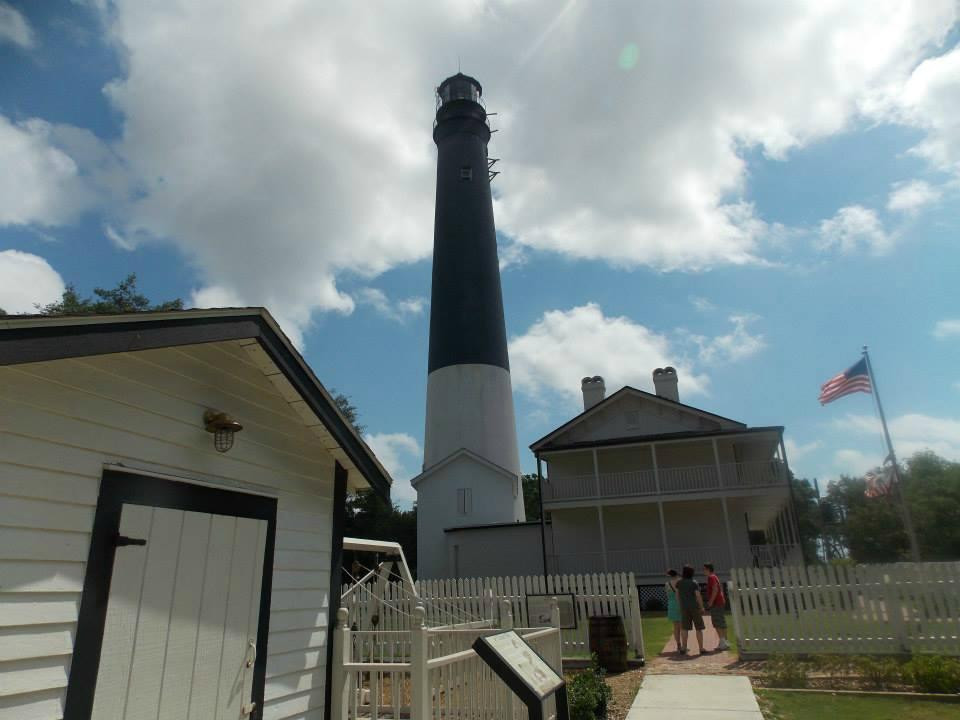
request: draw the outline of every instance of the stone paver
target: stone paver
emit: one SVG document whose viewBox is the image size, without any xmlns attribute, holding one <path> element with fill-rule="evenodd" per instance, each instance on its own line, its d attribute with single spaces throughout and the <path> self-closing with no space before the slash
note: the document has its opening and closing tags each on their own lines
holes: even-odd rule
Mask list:
<svg viewBox="0 0 960 720">
<path fill-rule="evenodd" d="M 627 720 L 648 720 L 652 717 L 661 720 L 763 720 L 760 710 L 748 678 L 730 675 L 715 675 L 685 674 L 681 675 L 655 675 L 647 676 L 627 715 Z"/>
<path fill-rule="evenodd" d="M 648 674 L 720 674 L 729 672 L 729 668 L 737 662 L 737 656 L 729 651 L 715 651 L 719 638 L 712 624 L 709 616 L 705 616 L 704 647 L 706 653 L 698 655 L 695 635 L 692 630 L 688 639 L 688 655 L 679 655 L 672 635 L 659 656 L 647 659 Z"/>
</svg>

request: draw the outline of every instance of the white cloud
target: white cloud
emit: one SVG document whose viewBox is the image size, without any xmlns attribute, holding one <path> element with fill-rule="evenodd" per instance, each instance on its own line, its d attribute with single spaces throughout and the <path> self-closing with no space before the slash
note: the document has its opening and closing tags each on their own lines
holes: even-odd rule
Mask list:
<svg viewBox="0 0 960 720">
<path fill-rule="evenodd" d="M 822 443 L 818 440 L 803 444 L 799 444 L 791 438 L 785 438 L 784 443 L 786 450 L 787 458 L 791 465 L 805 457 L 807 457 L 813 452 L 822 447 Z"/>
<path fill-rule="evenodd" d="M 924 207 L 938 201 L 942 195 L 942 191 L 921 180 L 913 180 L 908 182 L 896 183 L 892 189 L 887 204 L 887 210 L 904 212 L 910 214 L 914 214 Z"/>
<path fill-rule="evenodd" d="M 881 454 L 868 454 L 856 449 L 841 449 L 834 452 L 833 464 L 838 474 L 860 477 L 869 470 L 881 464 L 883 457 Z"/>
<path fill-rule="evenodd" d="M 23 14 L 5 2 L 0 1 L 0 44 L 8 42 L 26 49 L 32 48 L 35 44 L 34 32 Z"/>
<path fill-rule="evenodd" d="M 733 326 L 731 332 L 710 338 L 699 335 L 691 335 L 690 339 L 699 346 L 699 360 L 705 364 L 713 364 L 719 362 L 734 362 L 748 358 L 763 350 L 767 346 L 763 334 L 751 334 L 748 326 L 760 318 L 756 315 L 746 314 L 734 314 L 728 318 Z"/>
<path fill-rule="evenodd" d="M 364 438 L 394 480 L 391 490 L 391 499 L 402 507 L 409 508 L 416 499 L 416 492 L 410 484 L 410 480 L 420 472 L 418 468 L 423 458 L 422 448 L 415 438 L 405 433 L 374 433 Z"/>
<path fill-rule="evenodd" d="M 623 316 L 613 317 L 605 316 L 597 304 L 591 303 L 568 310 L 549 310 L 522 335 L 512 338 L 509 344 L 512 380 L 515 388 L 537 399 L 543 400 L 546 393 L 559 395 L 574 405 L 580 402 L 581 394 L 580 379 L 585 376 L 602 375 L 609 394 L 626 384 L 652 391 L 652 369 L 672 364 L 678 371 L 680 396 L 703 394 L 709 381 L 705 375 L 695 373 L 666 337 Z"/>
<path fill-rule="evenodd" d="M 821 249 L 839 249 L 842 253 L 849 254 L 862 249 L 878 255 L 889 251 L 893 244 L 893 238 L 884 228 L 882 223 L 874 210 L 857 205 L 840 208 L 832 218 L 821 221 L 819 228 Z"/>
<path fill-rule="evenodd" d="M 15 250 L 0 251 L 0 307 L 8 313 L 31 313 L 36 311 L 35 305 L 43 305 L 60 300 L 65 287 L 61 277 L 43 257 Z"/>
<path fill-rule="evenodd" d="M 58 146 L 63 138 L 59 134 L 59 128 L 36 118 L 13 124 L 6 116 L 0 115 L 0 180 L 0 226 L 29 224 L 56 225 L 72 221 L 85 209 L 93 204 L 95 197 L 93 189 L 81 176 L 79 166 L 70 155 Z"/>
<path fill-rule="evenodd" d="M 960 461 L 960 419 L 945 417 L 936 417 L 918 413 L 909 413 L 889 419 L 888 426 L 899 459 L 906 459 L 915 452 L 930 450 L 949 460 Z M 880 440 L 882 430 L 878 419 L 870 415 L 851 413 L 840 419 L 835 420 L 833 424 L 836 429 L 859 435 L 872 436 Z M 878 451 L 872 465 L 879 464 L 886 452 Z"/>
<path fill-rule="evenodd" d="M 384 292 L 376 288 L 368 287 L 359 290 L 356 294 L 356 301 L 360 304 L 369 305 L 382 316 L 394 321 L 402 323 L 413 317 L 422 314 L 427 305 L 426 297 L 412 297 L 391 302 Z"/>
<path fill-rule="evenodd" d="M 914 125 L 926 131 L 925 137 L 914 149 L 915 153 L 927 159 L 934 167 L 955 173 L 960 173 L 960 45 L 939 56 L 927 59 L 918 65 L 894 102 L 897 106 L 900 120 Z"/>
<path fill-rule="evenodd" d="M 937 339 L 945 339 L 951 337 L 960 335 L 960 318 L 955 318 L 951 319 L 944 319 L 937 322 L 934 327 L 933 334 Z"/>
<path fill-rule="evenodd" d="M 716 309 L 716 306 L 709 299 L 698 296 L 690 296 L 689 300 L 692 306 L 699 312 L 710 312 Z"/>
<path fill-rule="evenodd" d="M 435 179 L 431 92 L 458 55 L 483 84 L 499 130 L 490 149 L 504 167 L 496 182 L 498 227 L 523 245 L 620 265 L 689 270 L 762 261 L 767 236 L 777 234 L 745 199 L 748 150 L 783 159 L 791 150 L 848 128 L 853 117 L 891 115 L 909 79 L 916 113 L 899 110 L 896 118 L 916 124 L 950 75 L 914 69 L 953 24 L 958 8 L 948 0 L 818 3 L 704 4 L 694 24 L 682 3 L 625 4 L 567 3 L 562 13 L 548 0 L 514 3 L 498 0 L 396 5 L 234 2 L 227 13 L 215 2 L 163 3 L 117 0 L 104 12 L 108 34 L 123 55 L 126 74 L 108 87 L 108 96 L 124 119 L 123 137 L 116 149 L 137 185 L 129 204 L 115 203 L 111 225 L 121 238 L 158 238 L 176 245 L 200 271 L 202 285 L 228 289 L 246 303 L 265 304 L 303 329 L 315 309 L 348 311 L 353 303 L 335 285 L 339 272 L 369 276 L 429 256 Z M 942 135 L 952 116 L 943 113 L 927 130 Z M 626 43 L 636 49 L 636 63 L 617 62 Z M 497 53 L 490 53 L 489 37 L 497 37 Z"/>
</svg>

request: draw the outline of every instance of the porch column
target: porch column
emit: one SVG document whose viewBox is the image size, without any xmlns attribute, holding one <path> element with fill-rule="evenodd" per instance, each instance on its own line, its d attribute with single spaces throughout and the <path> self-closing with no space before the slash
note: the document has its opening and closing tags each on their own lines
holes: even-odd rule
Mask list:
<svg viewBox="0 0 960 720">
<path fill-rule="evenodd" d="M 721 496 L 721 503 L 728 545 L 729 561 L 727 569 L 728 571 L 736 565 L 736 561 L 726 496 Z M 716 438 L 712 438 L 712 445 L 716 468 L 718 475 L 719 487 L 723 487 L 722 473 L 717 443 Z"/>
<path fill-rule="evenodd" d="M 661 489 L 659 479 L 657 459 L 656 454 L 655 443 L 650 444 L 657 497 L 657 504 L 659 519 L 661 536 L 665 562 L 665 569 L 671 568 L 671 562 L 665 527 L 665 517 L 661 495 Z"/>
<path fill-rule="evenodd" d="M 594 474 L 597 502 L 597 508 L 600 536 L 600 544 L 602 556 L 603 571 L 608 572 L 608 560 L 606 544 L 603 506 L 600 504 L 601 492 L 598 457 L 598 452 L 596 448 L 593 448 L 592 453 L 593 458 Z"/>
</svg>

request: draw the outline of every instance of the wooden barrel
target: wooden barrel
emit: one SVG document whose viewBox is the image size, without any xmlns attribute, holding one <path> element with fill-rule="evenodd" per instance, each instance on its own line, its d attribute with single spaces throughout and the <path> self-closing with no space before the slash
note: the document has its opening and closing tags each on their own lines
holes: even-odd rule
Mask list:
<svg viewBox="0 0 960 720">
<path fill-rule="evenodd" d="M 627 670 L 628 648 L 624 624 L 622 616 L 590 616 L 589 621 L 589 646 L 591 653 L 598 656 L 599 664 L 609 672 L 623 672 Z"/>
</svg>

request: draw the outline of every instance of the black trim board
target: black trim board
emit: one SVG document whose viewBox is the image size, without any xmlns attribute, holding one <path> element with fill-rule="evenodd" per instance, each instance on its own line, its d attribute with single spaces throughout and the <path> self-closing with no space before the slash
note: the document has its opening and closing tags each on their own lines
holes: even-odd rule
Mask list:
<svg viewBox="0 0 960 720">
<path fill-rule="evenodd" d="M 9 319 L 15 326 L 0 329 L 0 366 L 43 361 L 243 339 L 256 339 L 271 359 L 284 374 L 373 489 L 389 501 L 390 480 L 367 447 L 336 410 L 322 385 L 303 360 L 267 319 L 270 315 L 261 308 L 251 308 L 242 312 L 200 315 L 203 311 L 180 311 L 182 315 L 171 317 L 171 313 L 136 313 L 128 320 L 78 323 L 70 316 L 42 318 L 37 325 L 18 327 L 16 315 Z"/>
<path fill-rule="evenodd" d="M 105 469 L 101 483 L 86 571 L 65 703 L 64 720 L 88 720 L 92 711 L 98 674 L 110 587 L 116 551 L 115 538 L 119 530 L 122 507 L 125 503 L 265 520 L 267 524 L 257 635 L 257 655 L 254 667 L 252 697 L 257 706 L 250 718 L 258 720 L 262 719 L 276 527 L 277 500 L 273 498 Z"/>
<path fill-rule="evenodd" d="M 343 560 L 343 547 L 348 473 L 340 463 L 336 461 L 334 473 L 334 487 L 332 511 L 331 552 L 329 588 L 327 650 L 326 655 L 324 717 L 330 718 L 332 701 L 333 635 L 337 620 L 337 612 L 340 606 L 341 569 Z"/>
<path fill-rule="evenodd" d="M 651 435 L 614 437 L 601 440 L 585 441 L 554 446 L 546 446 L 534 452 L 545 458 L 554 452 L 569 450 L 595 448 L 622 445 L 640 445 L 659 441 L 716 438 L 720 437 L 770 433 L 774 432 L 782 434 L 785 426 L 766 426 L 748 428 L 712 431 L 684 431 Z"/>
</svg>

